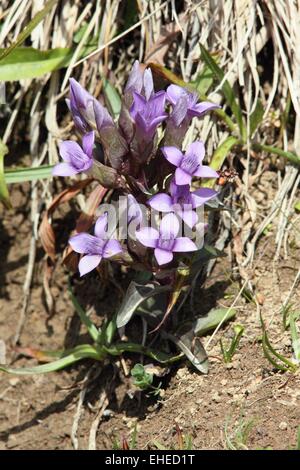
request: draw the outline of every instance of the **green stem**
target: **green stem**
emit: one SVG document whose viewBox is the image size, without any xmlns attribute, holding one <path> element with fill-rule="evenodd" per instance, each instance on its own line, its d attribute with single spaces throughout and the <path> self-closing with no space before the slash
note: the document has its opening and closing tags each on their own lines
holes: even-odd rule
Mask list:
<svg viewBox="0 0 300 470">
<path fill-rule="evenodd" d="M 225 122 L 230 130 L 235 133 L 239 132 L 238 131 L 238 127 L 237 126 L 231 118 L 227 115 L 223 109 L 215 109 L 211 111 L 216 114 L 219 118 Z M 206 95 L 202 95 L 202 93 L 200 96 L 200 100 L 203 101 L 209 101 Z"/>
<path fill-rule="evenodd" d="M 237 133 L 238 129 L 236 125 L 232 120 L 225 112 L 223 109 L 216 109 L 212 111 L 219 117 L 219 118 L 225 122 L 228 127 L 233 133 Z"/>
<path fill-rule="evenodd" d="M 283 157 L 295 164 L 300 165 L 300 157 L 294 153 L 287 151 L 285 151 L 277 147 L 275 147 L 268 145 L 256 143 L 253 143 L 251 146 L 253 150 L 258 151 L 264 151 L 266 152 L 275 154 Z"/>
<path fill-rule="evenodd" d="M 107 353 L 114 356 L 118 356 L 124 352 L 129 352 L 143 354 L 161 363 L 172 363 L 177 361 L 182 358 L 182 354 L 174 356 L 165 353 L 159 352 L 155 350 L 135 343 L 131 343 L 121 342 L 122 343 L 117 343 L 108 348 L 102 347 L 103 350 Z"/>
</svg>

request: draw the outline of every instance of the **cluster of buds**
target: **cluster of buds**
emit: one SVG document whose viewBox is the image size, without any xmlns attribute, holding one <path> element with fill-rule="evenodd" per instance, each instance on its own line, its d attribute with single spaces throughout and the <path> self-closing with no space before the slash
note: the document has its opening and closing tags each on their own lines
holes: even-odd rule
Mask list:
<svg viewBox="0 0 300 470">
<path fill-rule="evenodd" d="M 72 176 L 79 173 L 84 173 L 97 180 L 103 187 L 113 189 L 111 205 L 115 210 L 117 198 L 125 198 L 127 204 L 126 215 L 127 232 L 125 238 L 118 236 L 116 219 L 112 222 L 106 203 L 106 211 L 95 221 L 94 234 L 78 233 L 68 241 L 74 251 L 83 255 L 79 263 L 80 275 L 84 275 L 97 267 L 103 258 L 112 258 L 118 262 L 156 273 L 161 271 L 161 266 L 168 264 L 175 269 L 179 266 L 181 253 L 185 256 L 199 249 L 199 244 L 191 239 L 199 232 L 203 233 L 204 224 L 199 215 L 198 208 L 203 208 L 205 203 L 216 196 L 215 190 L 203 187 L 192 192 L 192 178 L 217 178 L 218 173 L 203 163 L 205 152 L 203 141 L 195 141 L 188 146 L 184 153 L 181 149 L 184 138 L 193 117 L 201 117 L 218 106 L 209 102 L 198 103 L 198 95 L 176 85 L 170 85 L 166 91 L 155 91 L 151 69 L 142 70 L 139 63 L 135 62 L 126 85 L 119 118 L 116 123 L 105 107 L 91 95 L 74 79 L 70 79 L 70 98 L 67 103 L 75 124 L 76 130 L 81 138 L 81 145 L 73 141 L 63 141 L 60 146 L 60 155 L 64 161 L 53 168 L 53 176 Z M 181 236 L 180 229 L 189 229 L 189 236 Z"/>
</svg>

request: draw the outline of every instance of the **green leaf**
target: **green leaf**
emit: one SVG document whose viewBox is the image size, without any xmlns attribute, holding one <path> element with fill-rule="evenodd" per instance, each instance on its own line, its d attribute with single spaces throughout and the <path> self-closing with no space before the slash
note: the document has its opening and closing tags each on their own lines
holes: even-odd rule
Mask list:
<svg viewBox="0 0 300 470">
<path fill-rule="evenodd" d="M 153 374 L 147 372 L 142 364 L 138 363 L 131 369 L 131 374 L 134 380 L 133 381 L 134 385 L 141 389 L 142 390 L 144 390 L 148 388 L 152 385 L 153 379 Z"/>
<path fill-rule="evenodd" d="M 120 114 L 121 108 L 121 99 L 117 91 L 113 85 L 106 79 L 104 77 L 103 82 L 104 84 L 103 89 L 107 106 L 110 112 L 113 116 L 115 118 Z"/>
<path fill-rule="evenodd" d="M 230 345 L 228 349 L 225 349 L 222 339 L 220 339 L 220 344 L 223 357 L 225 363 L 227 363 L 231 362 L 233 356 L 239 344 L 241 338 L 244 332 L 244 327 L 241 325 L 235 325 L 234 328 L 234 336 L 231 341 Z"/>
<path fill-rule="evenodd" d="M 81 321 L 86 327 L 92 339 L 93 339 L 96 343 L 100 334 L 101 334 L 93 323 L 90 319 L 86 314 L 86 313 L 79 303 L 75 296 L 74 296 L 71 285 L 69 280 L 69 282 L 68 289 L 71 300 L 75 309 L 79 316 Z"/>
<path fill-rule="evenodd" d="M 284 371 L 291 370 L 293 371 L 297 369 L 297 365 L 292 362 L 282 355 L 277 352 L 270 343 L 263 319 L 260 312 L 260 318 L 263 335 L 262 338 L 262 343 L 263 349 L 265 356 L 274 367 L 279 370 Z"/>
<path fill-rule="evenodd" d="M 173 355 L 158 351 L 152 348 L 149 348 L 140 344 L 129 342 L 122 342 L 118 343 L 114 343 L 109 347 L 103 347 L 103 349 L 106 353 L 114 356 L 118 356 L 126 352 L 142 354 L 147 356 L 161 363 L 166 364 L 173 363 L 181 359 L 182 355 Z"/>
<path fill-rule="evenodd" d="M 298 362 L 300 362 L 300 342 L 299 335 L 297 330 L 296 319 L 298 319 L 298 315 L 297 312 L 293 313 L 290 314 L 290 329 L 292 341 L 292 345 L 294 352 L 295 357 Z"/>
<path fill-rule="evenodd" d="M 103 358 L 97 350 L 93 347 L 87 344 L 83 345 L 80 345 L 69 351 L 67 351 L 68 354 L 55 361 L 45 364 L 33 367 L 29 367 L 21 368 L 17 369 L 0 365 L 0 371 L 5 372 L 10 374 L 21 375 L 32 375 L 53 372 L 64 368 L 82 359 L 87 358 L 91 358 L 97 360 L 102 360 Z"/>
<path fill-rule="evenodd" d="M 113 340 L 115 333 L 117 329 L 116 320 L 116 315 L 114 315 L 114 317 L 110 320 L 106 322 L 99 333 L 98 337 L 97 342 L 100 345 L 110 346 Z"/>
<path fill-rule="evenodd" d="M 294 208 L 297 213 L 300 212 L 300 201 L 297 201 L 294 206 Z"/>
<path fill-rule="evenodd" d="M 294 153 L 289 151 L 285 151 L 277 147 L 270 146 L 265 144 L 253 143 L 251 146 L 253 150 L 257 151 L 258 152 L 263 151 L 280 156 L 287 159 L 288 160 L 292 163 L 298 165 L 300 165 L 300 156 Z"/>
<path fill-rule="evenodd" d="M 196 369 L 205 374 L 209 373 L 208 372 L 208 360 L 206 352 L 199 338 L 195 337 L 193 330 L 189 329 L 188 331 L 182 334 L 177 333 L 173 334 L 168 332 L 164 332 L 164 336 L 169 339 L 180 349 L 193 365 Z"/>
<path fill-rule="evenodd" d="M 258 99 L 257 102 L 256 106 L 253 112 L 250 117 L 250 137 L 252 137 L 254 133 L 257 129 L 262 120 L 264 113 L 264 108 L 260 99 Z"/>
<path fill-rule="evenodd" d="M 5 170 L 5 177 L 7 184 L 18 183 L 48 178 L 51 177 L 52 173 L 53 165 L 46 165 L 42 166 L 27 168 L 13 169 Z"/>
<path fill-rule="evenodd" d="M 208 65 L 205 65 L 203 69 L 198 75 L 195 80 L 190 83 L 195 87 L 195 88 L 201 97 L 201 95 L 206 95 L 208 92 L 213 83 L 214 75 L 214 74 Z"/>
<path fill-rule="evenodd" d="M 23 30 L 18 36 L 15 42 L 9 47 L 3 50 L 0 54 L 0 61 L 12 53 L 12 52 L 16 47 L 20 46 L 36 27 L 45 17 L 52 9 L 59 0 L 49 0 L 45 5 L 43 9 L 36 13 L 36 14 L 33 18 L 26 26 Z"/>
<path fill-rule="evenodd" d="M 223 320 L 226 316 L 226 322 L 232 319 L 236 314 L 236 309 L 218 308 L 217 309 L 213 309 L 209 311 L 207 315 L 199 317 L 196 321 L 194 329 L 196 335 L 201 336 L 214 329 L 218 327 L 218 326 Z"/>
<path fill-rule="evenodd" d="M 8 149 L 7 146 L 3 143 L 1 139 L 0 140 L 0 199 L 3 203 L 6 208 L 9 209 L 12 207 L 9 197 L 9 193 L 7 187 L 7 183 L 4 172 L 4 156 L 8 153 Z"/>
<path fill-rule="evenodd" d="M 59 48 L 43 51 L 29 47 L 21 47 L 12 51 L 9 56 L 0 61 L 0 80 L 5 81 L 18 81 L 24 79 L 30 79 L 39 77 L 45 74 L 64 67 L 68 66 L 73 54 L 72 48 Z"/>
<path fill-rule="evenodd" d="M 239 143 L 239 139 L 233 136 L 230 136 L 226 138 L 224 142 L 220 144 L 216 150 L 215 150 L 209 165 L 215 170 L 220 170 L 229 152 L 232 148 L 234 146 Z M 212 188 L 215 184 L 215 179 L 209 179 L 205 181 L 204 181 L 202 185 L 203 187 L 207 187 Z"/>
<path fill-rule="evenodd" d="M 241 109 L 239 105 L 235 99 L 235 95 L 233 90 L 226 79 L 222 87 L 222 90 L 227 103 L 236 119 L 240 132 L 240 137 L 246 142 L 246 129 L 244 123 Z M 206 50 L 202 44 L 200 44 L 201 51 L 202 57 L 205 62 L 209 67 L 213 73 L 216 79 L 221 83 L 224 78 L 224 74 L 221 68 L 217 64 L 211 54 Z"/>
<path fill-rule="evenodd" d="M 232 147 L 238 143 L 238 139 L 232 136 L 228 136 L 225 140 L 215 151 L 213 155 L 209 164 L 209 166 L 215 170 L 220 170 L 228 154 Z"/>
<path fill-rule="evenodd" d="M 170 290 L 170 286 L 159 286 L 153 283 L 149 283 L 145 285 L 138 284 L 132 281 L 129 286 L 124 299 L 117 313 L 116 322 L 118 328 L 125 326 L 130 320 L 137 308 L 141 305 L 144 300 L 148 298 L 156 295 L 162 292 Z"/>
</svg>

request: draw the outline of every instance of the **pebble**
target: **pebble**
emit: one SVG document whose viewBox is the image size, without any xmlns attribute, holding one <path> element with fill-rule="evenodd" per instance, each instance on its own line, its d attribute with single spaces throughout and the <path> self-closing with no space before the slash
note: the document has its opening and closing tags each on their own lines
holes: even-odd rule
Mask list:
<svg viewBox="0 0 300 470">
<path fill-rule="evenodd" d="M 279 429 L 281 430 L 285 430 L 289 427 L 288 426 L 286 422 L 281 422 L 279 425 Z"/>
<path fill-rule="evenodd" d="M 216 403 L 220 403 L 222 400 L 222 399 L 218 392 L 217 392 L 212 396 L 212 400 L 216 402 Z"/>
</svg>

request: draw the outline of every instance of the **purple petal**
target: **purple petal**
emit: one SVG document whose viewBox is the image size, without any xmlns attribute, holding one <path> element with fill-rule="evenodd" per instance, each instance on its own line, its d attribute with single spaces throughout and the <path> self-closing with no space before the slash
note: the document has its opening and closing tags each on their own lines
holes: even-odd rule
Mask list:
<svg viewBox="0 0 300 470">
<path fill-rule="evenodd" d="M 196 208 L 201 206 L 207 202 L 209 200 L 213 198 L 218 194 L 215 190 L 207 188 L 201 188 L 191 193 L 191 197 L 193 206 L 193 208 Z"/>
<path fill-rule="evenodd" d="M 158 115 L 164 115 L 165 107 L 165 103 L 166 95 L 165 91 L 162 90 L 154 94 L 148 101 L 148 102 L 151 107 L 153 111 L 153 114 Z"/>
<path fill-rule="evenodd" d="M 195 176 L 203 178 L 218 178 L 219 176 L 219 174 L 214 170 L 208 166 L 206 165 L 200 165 L 196 172 L 194 174 Z"/>
<path fill-rule="evenodd" d="M 187 237 L 179 237 L 175 240 L 173 248 L 174 253 L 175 252 L 184 252 L 197 251 L 198 249 L 194 242 Z"/>
<path fill-rule="evenodd" d="M 87 233 L 80 233 L 70 238 L 69 243 L 74 251 L 81 254 L 88 254 L 92 255 L 97 254 L 102 254 L 102 251 L 104 243 L 96 237 Z"/>
<path fill-rule="evenodd" d="M 129 225 L 131 221 L 135 220 L 140 223 L 143 221 L 143 213 L 141 208 L 139 204 L 136 200 L 133 195 L 129 194 L 127 197 L 127 203 L 128 207 L 127 212 L 127 221 Z"/>
<path fill-rule="evenodd" d="M 173 213 L 169 213 L 162 218 L 160 225 L 159 232 L 160 238 L 164 239 L 165 240 L 169 240 L 173 238 L 175 238 L 179 231 L 179 223 L 178 219 Z"/>
<path fill-rule="evenodd" d="M 93 131 L 84 135 L 82 139 L 82 146 L 85 153 L 90 157 L 92 156 L 93 148 L 94 147 L 95 135 L 94 131 Z"/>
<path fill-rule="evenodd" d="M 184 209 L 180 208 L 180 209 L 176 211 L 176 214 L 180 216 L 185 223 L 191 228 L 193 228 L 197 222 L 198 221 L 198 217 L 196 213 L 191 209 Z"/>
<path fill-rule="evenodd" d="M 139 242 L 145 246 L 152 248 L 155 248 L 159 237 L 159 234 L 157 230 L 153 228 L 149 227 L 146 227 L 142 228 L 138 231 L 136 231 L 136 237 Z"/>
<path fill-rule="evenodd" d="M 202 162 L 205 155 L 205 150 L 204 143 L 201 141 L 195 141 L 188 146 L 185 155 L 187 157 L 192 157 L 196 159 L 198 164 L 199 164 Z"/>
<path fill-rule="evenodd" d="M 70 78 L 69 80 L 70 86 L 70 95 L 71 101 L 75 102 L 77 106 L 84 108 L 85 108 L 88 100 L 93 99 L 92 95 L 89 94 L 74 78 Z"/>
<path fill-rule="evenodd" d="M 78 170 L 75 168 L 69 163 L 58 163 L 60 164 L 55 165 L 53 169 L 52 170 L 52 175 L 55 176 L 72 176 L 78 173 Z"/>
<path fill-rule="evenodd" d="M 173 257 L 173 253 L 171 251 L 167 251 L 160 248 L 155 248 L 154 253 L 156 259 L 159 265 L 163 265 L 168 263 L 172 261 Z"/>
<path fill-rule="evenodd" d="M 147 68 L 144 73 L 143 79 L 144 83 L 144 90 L 146 99 L 149 100 L 152 95 L 154 91 L 153 80 L 151 69 Z"/>
<path fill-rule="evenodd" d="M 143 81 L 143 75 L 141 71 L 139 61 L 136 60 L 129 75 L 127 83 L 125 87 L 125 92 L 134 91 L 140 93 L 142 89 Z"/>
<path fill-rule="evenodd" d="M 63 159 L 68 163 L 69 163 L 76 169 L 80 172 L 85 170 L 91 166 L 91 160 L 76 142 L 68 140 L 61 143 L 59 147 L 60 154 Z"/>
<path fill-rule="evenodd" d="M 167 89 L 167 98 L 169 102 L 173 105 L 175 105 L 179 99 L 184 93 L 185 95 L 185 89 L 177 85 L 171 84 Z"/>
<path fill-rule="evenodd" d="M 82 150 L 78 143 L 75 142 L 70 140 L 66 140 L 66 141 L 61 142 L 59 146 L 59 152 L 64 161 L 70 163 L 72 160 L 72 154 L 77 153 L 81 154 Z"/>
<path fill-rule="evenodd" d="M 103 257 L 105 258 L 109 258 L 118 254 L 122 252 L 123 251 L 119 241 L 118 241 L 114 239 L 109 239 L 105 245 L 103 252 Z"/>
<path fill-rule="evenodd" d="M 175 181 L 177 185 L 188 185 L 191 183 L 192 177 L 192 176 L 180 168 L 177 168 L 175 172 Z"/>
<path fill-rule="evenodd" d="M 173 111 L 170 116 L 170 122 L 177 127 L 181 125 L 185 119 L 187 115 L 189 106 L 189 100 L 187 95 L 186 94 L 182 94 L 179 98 L 173 109 Z M 189 116 L 185 125 L 186 128 L 188 125 L 190 120 Z"/>
<path fill-rule="evenodd" d="M 95 224 L 94 232 L 95 236 L 101 239 L 106 239 L 108 235 L 107 236 L 107 232 L 108 218 L 107 213 L 102 214 L 97 220 Z"/>
<path fill-rule="evenodd" d="M 101 134 L 101 129 L 107 127 L 114 127 L 114 122 L 112 118 L 106 108 L 103 107 L 98 101 L 94 99 L 93 103 L 93 107 L 94 111 L 96 124 L 98 132 Z"/>
<path fill-rule="evenodd" d="M 213 103 L 207 102 L 200 102 L 192 107 L 189 111 L 191 115 L 201 117 L 208 112 L 212 110 L 220 108 L 221 106 L 218 105 Z"/>
<path fill-rule="evenodd" d="M 148 200 L 148 204 L 154 209 L 161 212 L 168 212 L 172 211 L 172 198 L 168 195 L 164 193 L 160 193 L 155 195 Z"/>
<path fill-rule="evenodd" d="M 175 147 L 170 146 L 166 146 L 161 148 L 162 153 L 169 162 L 178 167 L 180 166 L 183 156 L 182 152 L 177 148 Z"/>
<path fill-rule="evenodd" d="M 131 107 L 130 110 L 131 117 L 135 120 L 137 116 L 137 113 L 143 113 L 143 111 L 147 105 L 147 101 L 146 100 L 143 96 L 138 93 L 134 91 L 133 94 L 133 102 Z"/>
<path fill-rule="evenodd" d="M 78 266 L 80 274 L 80 276 L 82 276 L 91 271 L 97 267 L 101 261 L 102 258 L 101 255 L 87 255 L 81 258 Z"/>
</svg>

